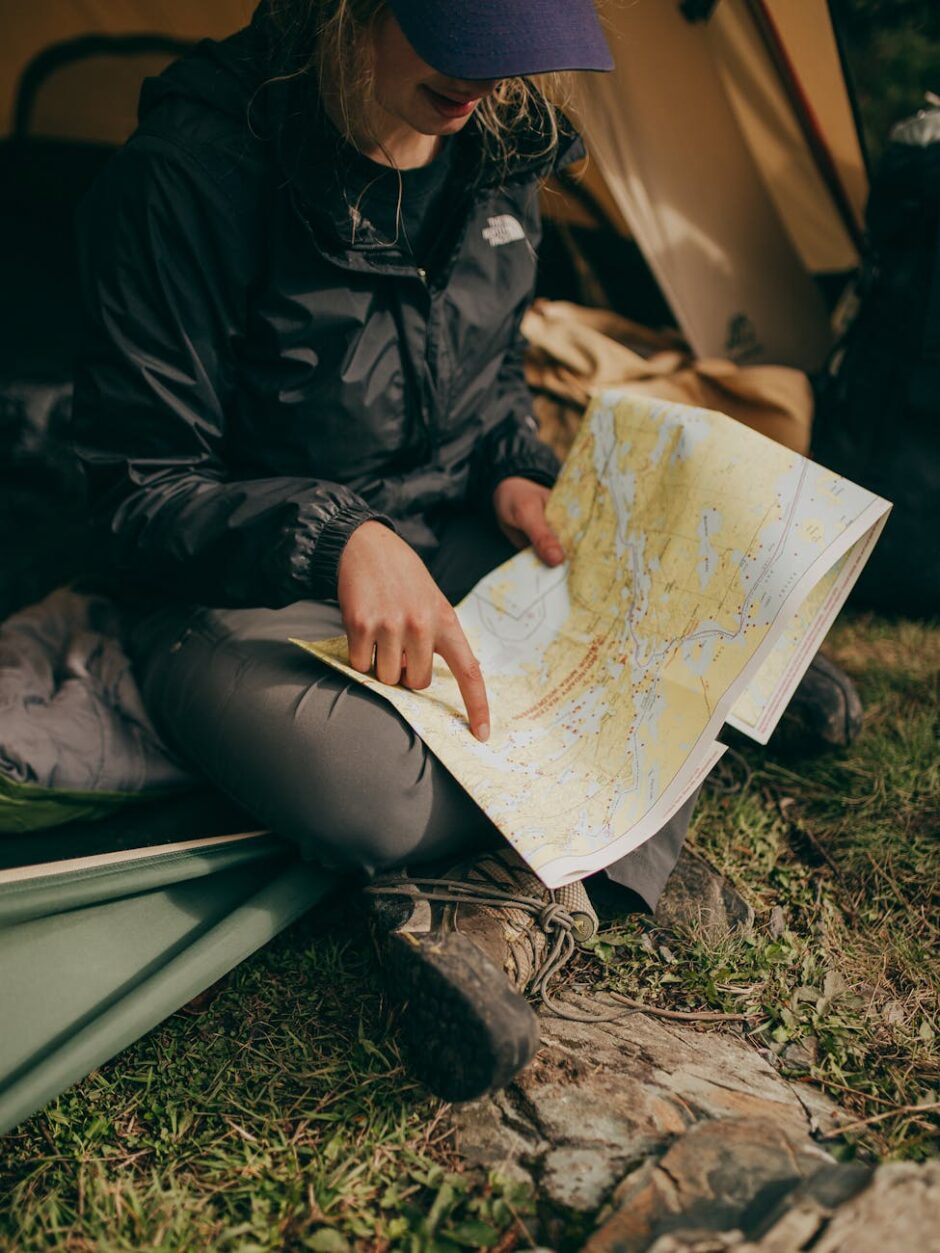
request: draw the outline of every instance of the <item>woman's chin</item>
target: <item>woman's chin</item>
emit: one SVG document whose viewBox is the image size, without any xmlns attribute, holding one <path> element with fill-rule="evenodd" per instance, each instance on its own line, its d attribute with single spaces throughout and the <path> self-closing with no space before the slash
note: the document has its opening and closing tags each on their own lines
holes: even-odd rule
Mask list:
<svg viewBox="0 0 940 1253">
<path fill-rule="evenodd" d="M 416 131 L 424 135 L 447 136 L 458 132 L 467 124 L 469 117 L 448 120 L 437 117 L 429 117 L 427 111 L 414 111 L 407 119 L 408 124 Z"/>
</svg>

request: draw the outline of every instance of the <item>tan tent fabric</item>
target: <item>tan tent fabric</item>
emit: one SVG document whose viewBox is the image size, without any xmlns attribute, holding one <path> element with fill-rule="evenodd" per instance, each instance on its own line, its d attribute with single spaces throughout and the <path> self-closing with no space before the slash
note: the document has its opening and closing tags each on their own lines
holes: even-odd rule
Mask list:
<svg viewBox="0 0 940 1253">
<path fill-rule="evenodd" d="M 8 0 L 2 6 L 0 52 L 0 134 L 8 133 L 12 124 L 15 93 L 23 70 L 34 56 L 52 44 L 91 34 L 160 34 L 193 41 L 206 36 L 221 37 L 244 25 L 255 5 L 249 0 L 211 0 L 208 4 L 194 0 Z M 85 136 L 89 126 L 83 119 L 84 109 L 73 98 L 70 116 L 56 116 L 52 133 L 59 137 Z"/>
<path fill-rule="evenodd" d="M 723 411 L 802 455 L 808 453 L 813 403 L 808 377 L 798 370 L 771 366 L 741 367 L 722 359 L 695 360 L 668 335 L 659 335 L 606 310 L 585 308 L 567 302 L 538 300 L 527 313 L 521 329 L 529 342 L 525 375 L 535 395 L 535 409 L 543 437 L 562 458 L 570 448 L 592 389 L 625 385 L 637 393 Z"/>
<path fill-rule="evenodd" d="M 171 54 L 148 53 L 132 55 L 99 55 L 57 68 L 37 93 L 30 119 L 30 135 L 119 145 L 127 139 L 137 125 L 137 105 L 142 79 L 160 73 L 173 58 Z M 74 106 L 77 100 L 83 105 L 78 111 Z"/>
<path fill-rule="evenodd" d="M 578 93 L 579 113 L 592 156 L 637 239 L 695 353 L 701 357 L 727 356 L 742 362 L 779 362 L 805 369 L 817 368 L 832 342 L 824 304 L 782 224 L 761 173 L 745 142 L 713 54 L 706 25 L 686 23 L 675 4 L 654 0 L 634 0 L 630 5 L 608 5 L 605 12 L 617 67 L 612 74 L 582 76 Z"/>
<path fill-rule="evenodd" d="M 765 0 L 834 162 L 841 182 L 859 225 L 863 223 L 868 191 L 868 178 L 859 135 L 844 77 L 835 34 L 826 0 Z"/>
<path fill-rule="evenodd" d="M 780 79 L 747 8 L 746 0 L 722 0 L 706 28 L 727 95 L 746 141 L 781 220 L 805 268 L 811 272 L 835 272 L 856 267 L 859 255 L 820 173 Z M 799 10 L 799 23 L 791 23 L 799 32 L 812 31 L 815 45 L 829 49 L 833 84 L 841 84 L 841 71 L 825 0 L 802 0 L 798 6 L 790 6 Z"/>
</svg>

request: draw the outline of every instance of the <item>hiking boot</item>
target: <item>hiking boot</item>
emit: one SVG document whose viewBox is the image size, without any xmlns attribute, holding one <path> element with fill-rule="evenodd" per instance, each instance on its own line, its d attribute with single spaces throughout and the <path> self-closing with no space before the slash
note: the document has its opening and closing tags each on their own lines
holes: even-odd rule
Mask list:
<svg viewBox="0 0 940 1253">
<path fill-rule="evenodd" d="M 863 708 L 853 681 L 845 672 L 821 654 L 817 654 L 801 680 L 772 738 L 773 747 L 805 755 L 849 746 L 857 737 L 862 728 Z"/>
<path fill-rule="evenodd" d="M 653 914 L 656 924 L 671 930 L 690 930 L 699 932 L 710 942 L 716 942 L 733 931 L 750 930 L 754 921 L 754 911 L 737 890 L 705 859 L 683 846 L 676 864 L 667 881 Z"/>
<path fill-rule="evenodd" d="M 412 1071 L 433 1093 L 449 1101 L 467 1101 L 504 1086 L 532 1059 L 540 1043 L 536 1014 L 523 995 L 527 993 L 551 1003 L 547 981 L 569 961 L 579 943 L 592 939 L 598 928 L 597 917 L 581 882 L 550 891 L 508 846 L 459 863 L 438 878 L 398 872 L 376 879 L 363 890 L 373 898 L 371 908 L 376 930 L 382 935 L 387 989 L 400 1008 L 399 1020 L 405 1049 Z"/>
</svg>

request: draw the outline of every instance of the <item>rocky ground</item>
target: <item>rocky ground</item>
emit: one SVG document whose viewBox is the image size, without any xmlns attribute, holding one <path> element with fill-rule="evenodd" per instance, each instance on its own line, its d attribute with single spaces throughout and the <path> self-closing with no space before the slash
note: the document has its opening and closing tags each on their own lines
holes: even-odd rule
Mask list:
<svg viewBox="0 0 940 1253">
<path fill-rule="evenodd" d="M 877 1167 L 837 1161 L 825 1150 L 826 1140 L 845 1120 L 817 1090 L 783 1079 L 770 1059 L 740 1036 L 638 1014 L 605 1025 L 568 1021 L 544 1014 L 542 1051 L 514 1085 L 496 1097 L 454 1109 L 459 1148 L 470 1164 L 530 1183 L 538 1196 L 537 1215 L 526 1222 L 533 1244 L 555 1250 L 585 1249 L 589 1253 L 712 1253 L 728 1249 L 774 1253 L 857 1253 L 940 1249 L 940 1162 L 887 1164 Z"/>
</svg>

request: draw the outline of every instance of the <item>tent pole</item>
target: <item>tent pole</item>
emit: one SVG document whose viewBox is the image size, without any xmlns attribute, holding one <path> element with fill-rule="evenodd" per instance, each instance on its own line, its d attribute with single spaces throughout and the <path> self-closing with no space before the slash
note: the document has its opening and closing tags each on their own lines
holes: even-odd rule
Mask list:
<svg viewBox="0 0 940 1253">
<path fill-rule="evenodd" d="M 744 0 L 780 79 L 801 128 L 803 135 L 850 239 L 860 254 L 863 250 L 863 233 L 846 194 L 830 151 L 811 105 L 807 97 L 765 0 Z"/>
<path fill-rule="evenodd" d="M 122 35 L 91 34 L 78 36 L 46 47 L 28 62 L 21 74 L 15 94 L 12 133 L 16 139 L 25 139 L 29 133 L 35 97 L 46 78 L 61 67 L 89 57 L 105 55 L 124 56 L 145 53 L 163 53 L 172 57 L 179 56 L 193 46 L 193 42 L 166 35 L 145 33 Z"/>
</svg>

